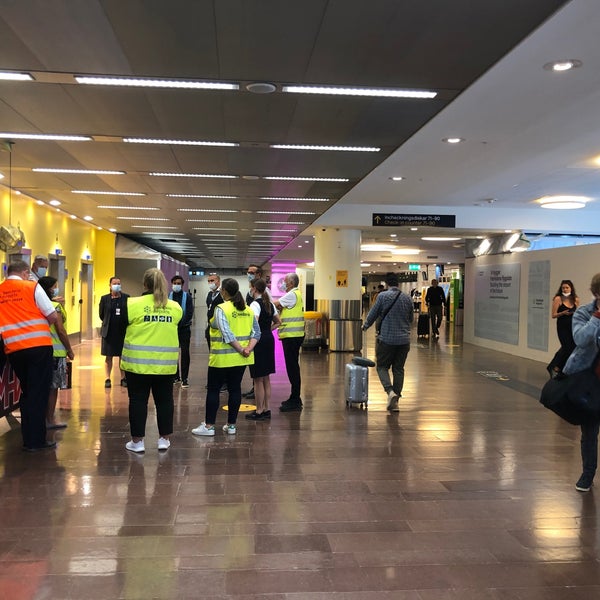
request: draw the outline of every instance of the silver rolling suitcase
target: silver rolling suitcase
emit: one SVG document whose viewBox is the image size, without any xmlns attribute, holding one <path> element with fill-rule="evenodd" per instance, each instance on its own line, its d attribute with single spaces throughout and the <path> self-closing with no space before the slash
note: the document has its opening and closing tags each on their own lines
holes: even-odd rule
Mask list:
<svg viewBox="0 0 600 600">
<path fill-rule="evenodd" d="M 345 390 L 346 406 L 353 404 L 360 404 L 361 408 L 368 405 L 368 388 L 369 372 L 367 367 L 354 364 L 346 364 L 345 371 Z"/>
</svg>

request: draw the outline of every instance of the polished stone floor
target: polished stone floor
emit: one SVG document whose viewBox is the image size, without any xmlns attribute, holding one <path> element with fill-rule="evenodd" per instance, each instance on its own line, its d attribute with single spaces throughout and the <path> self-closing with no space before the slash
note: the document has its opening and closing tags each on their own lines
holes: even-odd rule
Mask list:
<svg viewBox="0 0 600 600">
<path fill-rule="evenodd" d="M 305 410 L 301 413 L 274 413 L 271 422 L 252 422 L 240 417 L 237 436 L 225 436 L 219 427 L 215 439 L 193 437 L 189 431 L 203 420 L 207 354 L 200 325 L 195 332 L 190 389 L 175 388 L 175 432 L 170 450 L 159 455 L 154 413 L 149 414 L 145 456 L 132 455 L 123 448 L 128 437 L 127 392 L 118 386 L 106 391 L 98 341 L 77 346 L 73 389 L 60 393 L 60 418 L 68 422 L 68 429 L 54 434 L 58 449 L 36 454 L 23 453 L 16 419 L 0 419 L 0 599 L 158 599 L 315 600 L 587 600 L 600 597 L 600 540 L 595 491 L 583 495 L 573 489 L 580 472 L 577 429 L 562 422 L 538 404 L 538 391 L 547 375 L 543 364 L 463 344 L 460 329 L 443 328 L 439 342 L 413 339 L 400 413 L 389 414 L 375 371 L 371 372 L 369 410 L 345 407 L 342 376 L 349 354 L 306 352 L 301 356 Z M 273 378 L 273 398 L 285 399 L 289 390 L 279 354 L 279 371 Z M 364 353 L 373 357 L 373 339 L 370 331 Z"/>
</svg>

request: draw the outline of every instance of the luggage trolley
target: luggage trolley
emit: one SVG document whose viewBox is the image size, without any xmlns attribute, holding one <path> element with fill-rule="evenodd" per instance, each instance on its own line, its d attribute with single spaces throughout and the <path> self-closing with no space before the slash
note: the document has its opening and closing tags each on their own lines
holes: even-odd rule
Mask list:
<svg viewBox="0 0 600 600">
<path fill-rule="evenodd" d="M 369 359 L 361 357 L 353 357 L 352 363 L 346 364 L 345 371 L 345 391 L 346 407 L 350 407 L 353 404 L 360 404 L 360 408 L 368 408 L 368 391 L 369 367 L 374 367 L 376 363 Z"/>
</svg>

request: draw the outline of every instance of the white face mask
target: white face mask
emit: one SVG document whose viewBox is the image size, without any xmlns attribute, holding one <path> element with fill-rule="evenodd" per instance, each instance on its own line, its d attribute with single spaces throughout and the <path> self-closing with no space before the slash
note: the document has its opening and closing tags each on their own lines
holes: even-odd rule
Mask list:
<svg viewBox="0 0 600 600">
<path fill-rule="evenodd" d="M 47 270 L 47 268 L 45 267 L 38 267 L 36 271 L 37 274 L 39 278 L 46 276 Z"/>
<path fill-rule="evenodd" d="M 110 286 L 112 287 L 111 288 L 112 292 L 117 293 L 121 291 L 121 285 L 119 284 L 114 284 Z"/>
<path fill-rule="evenodd" d="M 563 292 L 563 294 L 561 294 L 565 297 L 567 297 L 571 296 L 571 292 Z"/>
<path fill-rule="evenodd" d="M 253 281 L 256 277 L 256 274 L 254 273 L 247 273 L 247 276 L 249 281 Z"/>
<path fill-rule="evenodd" d="M 208 284 L 210 285 L 208 286 L 211 291 L 215 291 L 217 288 L 216 284 L 212 282 Z"/>
<path fill-rule="evenodd" d="M 57 287 L 51 290 L 53 298 L 54 297 L 58 296 L 59 290 L 59 288 Z"/>
<path fill-rule="evenodd" d="M 173 284 L 172 289 L 172 290 L 174 293 L 178 293 L 181 292 L 182 286 L 179 284 Z"/>
</svg>

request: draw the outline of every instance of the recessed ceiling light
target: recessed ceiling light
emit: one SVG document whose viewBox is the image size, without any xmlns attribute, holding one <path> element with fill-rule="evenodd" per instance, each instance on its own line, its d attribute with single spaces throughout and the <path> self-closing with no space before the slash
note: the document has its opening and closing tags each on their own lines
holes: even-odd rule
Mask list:
<svg viewBox="0 0 600 600">
<path fill-rule="evenodd" d="M 113 77 L 107 76 L 75 76 L 75 80 L 81 84 L 134 87 L 163 88 L 197 89 L 208 90 L 239 90 L 239 85 L 230 83 L 212 82 L 181 80 L 173 80 L 146 78 Z"/>
<path fill-rule="evenodd" d="M 326 151 L 335 151 L 358 152 L 378 152 L 382 149 L 378 147 L 365 147 L 343 146 L 298 145 L 284 144 L 272 144 L 268 147 L 275 149 L 307 150 Z"/>
<path fill-rule="evenodd" d="M 229 195 L 221 195 L 199 194 L 166 194 L 167 197 L 180 198 L 195 198 L 218 199 L 235 199 L 239 196 Z"/>
<path fill-rule="evenodd" d="M 39 140 L 56 141 L 89 141 L 93 139 L 89 136 L 69 135 L 55 134 L 37 134 L 15 133 L 0 132 L 0 138 Z"/>
<path fill-rule="evenodd" d="M 61 204 L 61 202 L 59 200 L 53 199 L 49 201 L 49 204 L 53 206 L 60 206 Z"/>
<path fill-rule="evenodd" d="M 397 234 L 390 234 L 390 237 L 394 238 L 397 237 Z"/>
<path fill-rule="evenodd" d="M 511 233 L 514 231 L 511 229 L 505 229 L 504 232 L 507 233 Z"/>
<path fill-rule="evenodd" d="M 419 229 L 416 227 L 411 227 L 410 230 L 412 231 L 416 231 Z"/>
<path fill-rule="evenodd" d="M 246 84 L 245 89 L 250 92 L 256 94 L 268 94 L 273 93 L 278 89 L 274 84 L 266 82 L 254 82 L 252 83 Z"/>
<path fill-rule="evenodd" d="M 327 202 L 332 201 L 332 199 L 326 198 L 313 198 L 291 197 L 259 197 L 263 200 L 282 201 L 295 201 L 318 202 Z"/>
<path fill-rule="evenodd" d="M 564 210 L 577 209 L 585 207 L 586 203 L 590 201 L 590 198 L 581 196 L 556 195 L 558 196 L 548 196 L 538 199 L 537 201 L 541 206 L 543 208 Z"/>
<path fill-rule="evenodd" d="M 375 243 L 371 244 L 367 243 L 361 245 L 361 251 L 390 251 L 397 248 L 397 246 L 392 244 L 379 244 Z"/>
<path fill-rule="evenodd" d="M 184 140 L 172 139 L 139 138 L 138 138 L 123 138 L 122 142 L 131 143 L 149 144 L 170 145 L 204 146 L 217 147 L 238 147 L 239 143 L 215 141 Z"/>
<path fill-rule="evenodd" d="M 0 74 L 0 80 L 9 81 L 32 81 L 35 79 L 28 73 L 16 72 L 12 72 L 2 71 Z"/>
<path fill-rule="evenodd" d="M 178 208 L 177 211 L 182 212 L 193 212 L 226 213 L 236 213 L 240 211 L 232 209 L 215 209 L 193 208 Z"/>
<path fill-rule="evenodd" d="M 122 220 L 137 220 L 158 221 L 167 221 L 171 220 L 169 218 L 147 217 L 130 217 L 118 216 L 117 219 Z"/>
<path fill-rule="evenodd" d="M 389 89 L 379 88 L 363 88 L 336 86 L 297 85 L 287 85 L 282 87 L 282 91 L 288 93 L 331 95 L 358 96 L 389 98 L 406 98 L 429 99 L 435 98 L 438 93 L 425 90 Z"/>
<path fill-rule="evenodd" d="M 422 237 L 421 239 L 424 241 L 456 241 L 461 239 L 463 238 L 457 237 Z"/>
<path fill-rule="evenodd" d="M 89 215 L 87 215 L 82 218 L 87 221 L 92 221 L 93 219 L 93 217 Z"/>
<path fill-rule="evenodd" d="M 117 231 L 115 228 L 109 228 L 109 232 L 113 232 L 113 233 Z"/>
<path fill-rule="evenodd" d="M 388 178 L 391 180 L 394 181 L 403 181 L 405 178 L 401 176 L 393 176 Z"/>
<path fill-rule="evenodd" d="M 157 211 L 161 209 L 157 207 L 139 206 L 133 206 L 111 205 L 98 205 L 97 208 L 100 209 L 108 209 L 131 210 L 144 210 Z"/>
<path fill-rule="evenodd" d="M 38 200 L 35 202 L 39 205 L 43 205 L 46 203 L 42 202 L 44 201 Z"/>
<path fill-rule="evenodd" d="M 466 140 L 464 138 L 456 137 L 449 137 L 447 138 L 443 138 L 442 142 L 443 141 L 450 144 L 457 144 L 462 142 Z"/>
<path fill-rule="evenodd" d="M 72 174 L 85 174 L 108 175 L 123 175 L 127 173 L 125 171 L 109 170 L 94 170 L 80 169 L 46 168 L 32 168 L 33 172 L 59 173 Z"/>
<path fill-rule="evenodd" d="M 562 72 L 571 70 L 582 66 L 582 62 L 580 60 L 572 59 L 566 59 L 564 60 L 554 61 L 545 64 L 543 68 L 554 72 Z"/>
</svg>

